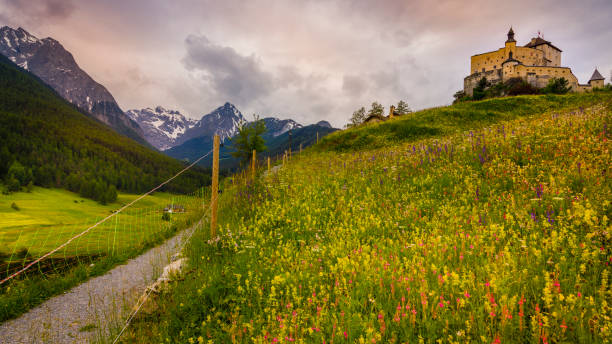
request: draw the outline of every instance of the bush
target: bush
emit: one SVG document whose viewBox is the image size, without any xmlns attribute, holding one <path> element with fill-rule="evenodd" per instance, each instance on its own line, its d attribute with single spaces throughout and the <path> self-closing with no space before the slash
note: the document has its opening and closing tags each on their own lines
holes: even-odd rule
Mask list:
<svg viewBox="0 0 612 344">
<path fill-rule="evenodd" d="M 15 178 L 9 178 L 7 181 L 6 185 L 6 189 L 8 192 L 8 193 L 12 192 L 16 192 L 21 190 L 21 185 L 19 181 Z"/>
<path fill-rule="evenodd" d="M 164 212 L 162 216 L 162 220 L 166 221 L 170 221 L 170 215 L 166 212 Z"/>
<path fill-rule="evenodd" d="M 511 96 L 522 95 L 526 95 L 537 94 L 539 93 L 539 89 L 526 82 L 523 78 L 518 77 L 516 78 L 512 78 L 508 80 L 504 83 L 506 90 L 506 94 Z"/>
<path fill-rule="evenodd" d="M 485 90 L 488 85 L 488 81 L 484 76 L 478 83 L 476 87 L 473 90 L 473 97 L 472 95 L 473 100 L 480 100 L 484 99 L 485 95 Z"/>
<path fill-rule="evenodd" d="M 21 210 L 20 209 L 16 203 L 14 201 L 11 205 L 11 208 L 17 211 Z"/>
<path fill-rule="evenodd" d="M 567 85 L 569 84 L 568 80 L 562 77 L 563 78 L 553 78 L 549 80 L 548 85 L 544 88 L 542 89 L 542 93 L 548 94 L 552 93 L 553 94 L 564 94 L 568 93 L 571 89 L 571 87 Z"/>
</svg>

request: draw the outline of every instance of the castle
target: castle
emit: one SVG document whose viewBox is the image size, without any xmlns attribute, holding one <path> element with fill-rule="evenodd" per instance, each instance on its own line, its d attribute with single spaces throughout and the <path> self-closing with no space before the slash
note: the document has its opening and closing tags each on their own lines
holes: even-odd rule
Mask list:
<svg viewBox="0 0 612 344">
<path fill-rule="evenodd" d="M 581 92 L 604 87 L 604 78 L 596 68 L 588 84 L 579 84 L 577 77 L 573 74 L 570 68 L 561 66 L 561 50 L 548 41 L 540 37 L 532 38 L 530 42 L 524 46 L 518 46 L 514 37 L 514 31 L 510 27 L 504 47 L 497 50 L 471 56 L 471 74 L 464 78 L 464 91 L 467 95 L 472 96 L 473 90 L 481 79 L 485 77 L 489 83 L 494 84 L 513 78 L 520 77 L 534 87 L 542 88 L 546 86 L 550 79 L 564 77 L 573 92 Z"/>
</svg>

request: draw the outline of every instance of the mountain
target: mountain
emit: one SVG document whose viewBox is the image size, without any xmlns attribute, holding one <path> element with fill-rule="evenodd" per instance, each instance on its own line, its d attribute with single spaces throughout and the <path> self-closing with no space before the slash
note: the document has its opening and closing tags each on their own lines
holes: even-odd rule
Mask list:
<svg viewBox="0 0 612 344">
<path fill-rule="evenodd" d="M 332 128 L 333 128 L 331 124 L 327 121 L 323 121 L 325 120 L 321 121 L 320 121 L 315 124 L 316 125 L 321 127 Z"/>
<path fill-rule="evenodd" d="M 15 29 L 5 26 L 0 29 L 0 53 L 19 66 L 37 76 L 56 91 L 59 95 L 85 112 L 119 132 L 142 143 L 146 143 L 142 129 L 122 111 L 111 94 L 105 87 L 98 83 L 79 67 L 71 53 L 66 50 L 59 42 L 51 38 L 38 39 L 22 28 Z"/>
<path fill-rule="evenodd" d="M 310 125 L 305 127 L 291 120 L 281 120 L 269 117 L 263 121 L 272 124 L 266 132 L 263 137 L 266 142 L 267 151 L 263 153 L 263 157 L 268 156 L 274 157 L 278 156 L 291 147 L 292 151 L 299 151 L 300 144 L 305 148 L 315 143 L 317 135 L 321 138 L 337 129 L 324 126 L 314 125 Z M 163 152 L 170 156 L 180 160 L 189 161 L 193 161 L 211 150 L 213 145 L 213 136 L 201 136 L 194 138 Z M 238 167 L 240 162 L 230 154 L 234 151 L 230 138 L 225 138 L 220 149 L 220 169 L 233 169 Z M 204 166 L 209 166 L 212 162 L 212 157 L 208 156 L 199 163 Z M 288 127 L 292 127 L 291 129 L 283 130 Z M 273 124 L 279 124 L 277 127 Z"/>
<path fill-rule="evenodd" d="M 160 150 L 165 150 L 174 146 L 178 138 L 182 136 L 186 131 L 196 125 L 197 121 L 187 118 L 178 111 L 165 109 L 159 105 L 153 109 L 151 108 L 129 110 L 126 113 L 131 119 L 138 123 L 143 130 L 145 139 L 156 148 Z"/>
<path fill-rule="evenodd" d="M 204 116 L 192 127 L 186 130 L 185 133 L 176 140 L 176 144 L 179 145 L 191 139 L 204 136 L 210 136 L 219 135 L 222 140 L 232 137 L 238 132 L 238 128 L 241 122 L 247 122 L 242 114 L 234 105 L 227 102 L 210 113 Z"/>
<path fill-rule="evenodd" d="M 296 129 L 302 127 L 302 125 L 290 119 L 282 120 L 272 117 L 268 117 L 263 119 L 268 133 L 274 137 L 281 135 L 290 130 Z"/>
<path fill-rule="evenodd" d="M 0 55 L 0 143 L 0 178 L 8 189 L 16 190 L 30 183 L 45 187 L 59 187 L 80 193 L 84 196 L 104 202 L 112 200 L 105 196 L 114 189 L 135 193 L 140 193 L 151 189 L 184 168 L 184 164 L 165 155 L 148 148 L 127 137 L 117 133 L 107 126 L 80 112 L 37 77 Z M 174 192 L 190 192 L 210 182 L 209 174 L 199 168 L 185 172 L 162 189 Z"/>
</svg>

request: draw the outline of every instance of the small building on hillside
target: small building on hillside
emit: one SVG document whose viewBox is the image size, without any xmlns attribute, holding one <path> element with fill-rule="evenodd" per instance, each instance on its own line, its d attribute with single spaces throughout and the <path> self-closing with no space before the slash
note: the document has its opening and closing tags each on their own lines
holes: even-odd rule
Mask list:
<svg viewBox="0 0 612 344">
<path fill-rule="evenodd" d="M 168 205 L 164 208 L 164 212 L 167 213 L 184 213 L 185 211 L 185 207 L 181 205 L 175 204 L 171 204 L 173 205 Z"/>
<path fill-rule="evenodd" d="M 534 87 L 541 88 L 545 87 L 552 78 L 564 78 L 568 80 L 571 91 L 581 92 L 604 87 L 604 79 L 596 69 L 587 84 L 580 84 L 570 68 L 561 66 L 561 49 L 539 36 L 534 38 L 524 46 L 518 46 L 514 36 L 514 31 L 510 27 L 504 47 L 497 50 L 471 56 L 471 74 L 464 78 L 464 91 L 468 96 L 473 96 L 473 90 L 482 78 L 486 78 L 489 83 L 494 84 L 506 81 L 513 78 L 521 78 Z"/>
<path fill-rule="evenodd" d="M 394 106 L 393 105 L 390 107 L 390 111 L 388 116 L 385 116 L 381 114 L 373 114 L 368 116 L 363 122 L 363 124 L 370 123 L 376 123 L 384 121 L 398 117 L 403 115 L 396 111 Z"/>
</svg>

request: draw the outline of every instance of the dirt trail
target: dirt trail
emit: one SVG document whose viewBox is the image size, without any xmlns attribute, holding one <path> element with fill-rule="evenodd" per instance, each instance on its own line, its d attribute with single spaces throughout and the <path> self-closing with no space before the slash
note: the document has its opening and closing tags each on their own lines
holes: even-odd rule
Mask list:
<svg viewBox="0 0 612 344">
<path fill-rule="evenodd" d="M 108 336 L 109 325 L 123 323 L 126 307 L 132 307 L 148 285 L 161 274 L 163 268 L 178 251 L 182 244 L 199 225 L 198 224 L 179 233 L 162 244 L 130 260 L 126 264 L 118 266 L 101 276 L 93 278 L 73 288 L 65 293 L 52 298 L 18 318 L 0 324 L 0 343 L 86 343 L 98 336 L 104 337 Z"/>
</svg>

